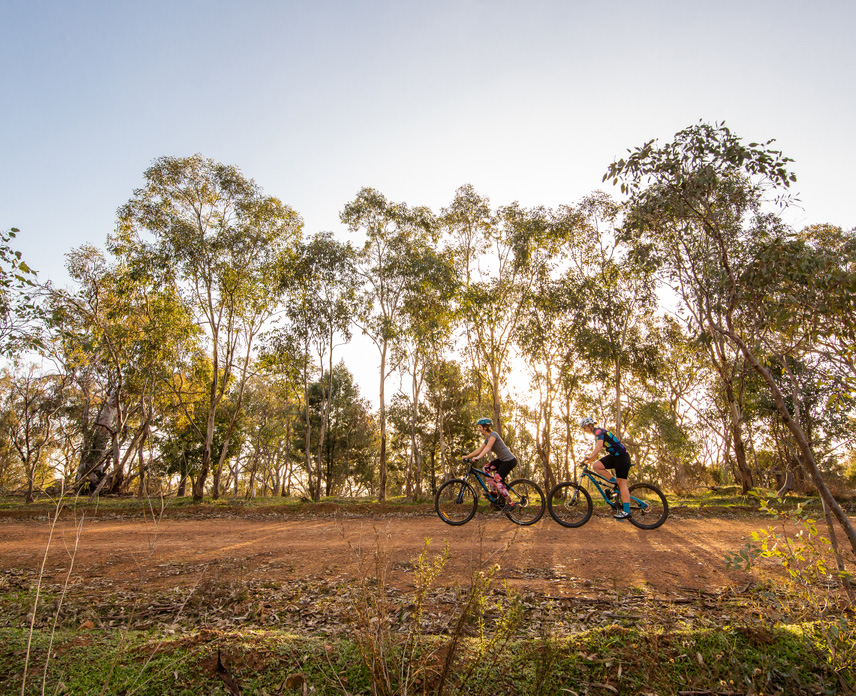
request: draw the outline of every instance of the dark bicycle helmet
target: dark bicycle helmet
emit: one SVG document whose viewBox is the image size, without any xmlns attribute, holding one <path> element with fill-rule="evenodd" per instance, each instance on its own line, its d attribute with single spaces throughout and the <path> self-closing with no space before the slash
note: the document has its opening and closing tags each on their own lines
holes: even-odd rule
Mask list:
<svg viewBox="0 0 856 696">
<path fill-rule="evenodd" d="M 486 418 L 481 418 L 477 421 L 476 425 L 483 425 L 492 426 L 493 422 L 492 423 L 492 419 L 488 418 L 484 417 Z"/>
</svg>

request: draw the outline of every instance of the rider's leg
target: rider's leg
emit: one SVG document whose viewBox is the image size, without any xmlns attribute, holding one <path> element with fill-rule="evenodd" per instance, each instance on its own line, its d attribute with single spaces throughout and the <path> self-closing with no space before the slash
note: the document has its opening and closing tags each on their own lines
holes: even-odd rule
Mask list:
<svg viewBox="0 0 856 696">
<path fill-rule="evenodd" d="M 493 463 L 489 463 L 485 465 L 484 470 L 489 476 L 487 480 L 488 486 L 491 493 L 497 493 L 499 489 L 496 484 L 497 479 L 499 479 L 498 472 L 496 471 L 496 467 Z"/>
<path fill-rule="evenodd" d="M 599 459 L 592 464 L 592 469 L 601 476 L 605 478 L 610 482 L 615 482 L 616 480 L 615 476 L 611 472 L 610 473 Z M 626 485 L 626 479 L 625 482 Z"/>
<path fill-rule="evenodd" d="M 511 460 L 500 461 L 497 465 L 497 472 L 500 477 L 499 489 L 504 498 L 507 502 L 511 502 L 511 497 L 505 484 L 507 477 L 517 464 L 516 458 L 512 458 Z"/>
<path fill-rule="evenodd" d="M 493 483 L 498 491 L 504 499 L 508 500 L 510 496 L 499 473 L 494 473 L 493 479 Z"/>
<path fill-rule="evenodd" d="M 623 504 L 629 505 L 630 501 L 630 497 L 628 485 L 626 478 L 617 478 L 618 487 L 620 492 L 621 499 Z"/>
<path fill-rule="evenodd" d="M 630 496 L 627 482 L 627 478 L 631 464 L 629 454 L 625 453 L 617 456 L 614 463 L 616 476 L 623 506 L 624 512 L 630 513 Z"/>
</svg>

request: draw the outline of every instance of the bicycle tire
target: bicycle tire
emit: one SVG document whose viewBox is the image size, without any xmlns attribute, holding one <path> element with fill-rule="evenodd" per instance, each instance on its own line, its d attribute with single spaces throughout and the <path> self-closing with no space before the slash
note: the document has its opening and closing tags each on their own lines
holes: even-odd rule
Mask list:
<svg viewBox="0 0 856 696">
<path fill-rule="evenodd" d="M 640 498 L 646 505 L 645 509 L 635 500 L 631 500 L 631 516 L 629 520 L 632 524 L 641 529 L 655 529 L 661 526 L 667 519 L 669 512 L 668 501 L 660 489 L 651 483 L 637 483 L 629 487 L 631 497 Z"/>
<path fill-rule="evenodd" d="M 535 482 L 525 479 L 518 479 L 507 485 L 511 500 L 516 504 L 511 511 L 505 513 L 508 518 L 516 524 L 526 526 L 534 524 L 540 520 L 544 513 L 546 505 L 546 501 L 543 491 Z"/>
<path fill-rule="evenodd" d="M 592 515 L 593 509 L 593 504 L 591 496 L 585 488 L 572 482 L 559 482 L 550 492 L 548 499 L 548 510 L 553 519 L 562 526 L 570 528 L 578 528 L 588 522 Z"/>
<path fill-rule="evenodd" d="M 476 514 L 479 498 L 473 487 L 463 479 L 453 479 L 441 485 L 435 496 L 435 510 L 442 521 L 450 525 L 459 526 L 469 522 Z"/>
</svg>

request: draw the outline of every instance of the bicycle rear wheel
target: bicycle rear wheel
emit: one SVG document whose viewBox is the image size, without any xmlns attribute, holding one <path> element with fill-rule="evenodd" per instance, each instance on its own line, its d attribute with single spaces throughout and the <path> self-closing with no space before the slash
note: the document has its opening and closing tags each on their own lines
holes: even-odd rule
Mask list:
<svg viewBox="0 0 856 696">
<path fill-rule="evenodd" d="M 565 527 L 574 528 L 582 526 L 590 519 L 593 509 L 592 499 L 588 491 L 584 488 L 572 482 L 561 482 L 552 489 L 548 497 L 548 507 L 550 514 L 556 522 Z"/>
<path fill-rule="evenodd" d="M 456 526 L 463 525 L 472 519 L 476 512 L 478 501 L 478 495 L 471 485 L 463 479 L 453 479 L 443 484 L 438 490 L 435 496 L 435 510 L 442 521 L 448 524 Z"/>
<path fill-rule="evenodd" d="M 539 486 L 534 481 L 523 479 L 518 479 L 506 485 L 510 496 L 510 501 L 514 503 L 513 509 L 505 513 L 508 518 L 519 525 L 532 525 L 542 517 L 546 505 L 545 496 Z"/>
<path fill-rule="evenodd" d="M 662 525 L 667 520 L 669 509 L 668 502 L 658 487 L 648 483 L 638 483 L 629 487 L 631 498 L 630 506 L 631 510 L 630 522 L 637 527 L 643 529 L 654 529 Z"/>
</svg>

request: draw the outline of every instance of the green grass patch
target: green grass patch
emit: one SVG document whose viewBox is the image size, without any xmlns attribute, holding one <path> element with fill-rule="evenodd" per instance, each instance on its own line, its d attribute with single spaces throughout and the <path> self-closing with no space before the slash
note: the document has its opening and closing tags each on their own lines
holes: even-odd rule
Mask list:
<svg viewBox="0 0 856 696">
<path fill-rule="evenodd" d="M 426 501 L 415 503 L 403 497 L 388 498 L 383 504 L 369 498 L 354 499 L 326 497 L 317 502 L 295 497 L 259 497 L 250 499 L 227 496 L 216 499 L 206 498 L 196 503 L 190 497 L 178 498 L 138 498 L 130 496 L 105 496 L 93 501 L 85 497 L 67 497 L 62 500 L 61 519 L 68 519 L 85 514 L 88 518 L 149 517 L 204 517 L 278 515 L 328 515 L 343 512 L 362 515 L 428 513 L 433 509 L 433 502 Z M 58 501 L 43 497 L 27 505 L 20 496 L 0 498 L 0 517 L 26 519 L 50 519 L 56 512 Z"/>
<path fill-rule="evenodd" d="M 813 624 L 794 627 L 733 626 L 721 629 L 672 632 L 645 632 L 617 627 L 587 631 L 573 637 L 519 641 L 505 647 L 502 665 L 489 654 L 483 656 L 478 639 L 465 639 L 459 642 L 444 693 L 453 694 L 651 693 L 664 695 L 693 690 L 747 694 L 834 694 L 852 685 L 852 673 L 835 674 L 817 649 Z M 50 634 L 35 632 L 30 650 L 26 694 L 70 694 L 116 694 L 148 696 L 228 693 L 218 672 L 218 660 L 246 696 L 301 693 L 289 688 L 305 679 L 314 694 L 373 694 L 372 676 L 352 641 L 302 637 L 271 631 L 224 633 L 208 630 L 178 635 L 142 632 L 57 631 L 48 655 Z M 0 629 L 0 694 L 20 693 L 27 648 L 27 632 L 22 629 Z M 435 693 L 445 657 L 443 637 L 429 637 L 419 647 L 435 657 L 417 682 L 419 693 Z"/>
</svg>

